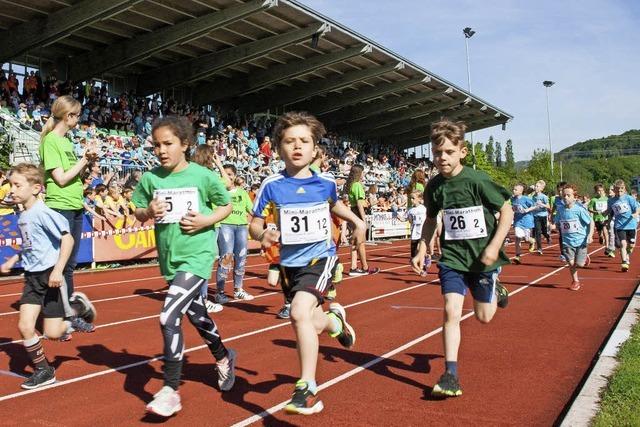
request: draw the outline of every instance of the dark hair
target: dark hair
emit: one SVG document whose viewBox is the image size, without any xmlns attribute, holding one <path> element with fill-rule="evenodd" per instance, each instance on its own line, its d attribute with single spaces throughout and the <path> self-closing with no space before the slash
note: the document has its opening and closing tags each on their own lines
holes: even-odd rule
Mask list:
<svg viewBox="0 0 640 427">
<path fill-rule="evenodd" d="M 317 145 L 318 142 L 326 132 L 324 125 L 314 116 L 307 112 L 298 112 L 292 111 L 280 116 L 273 128 L 273 147 L 277 150 L 279 147 L 285 131 L 289 128 L 298 125 L 305 125 L 309 128 L 315 145 Z"/>
<path fill-rule="evenodd" d="M 594 187 L 594 191 L 596 191 L 596 192 L 600 190 L 600 189 L 604 189 L 604 187 L 602 183 L 597 183 Z"/>
<path fill-rule="evenodd" d="M 100 193 L 106 190 L 107 190 L 107 186 L 103 184 L 98 184 L 95 188 L 96 193 Z"/>
<path fill-rule="evenodd" d="M 225 164 L 224 166 L 223 164 L 223 169 L 230 169 L 235 174 L 237 174 L 237 169 L 235 165 L 231 164 Z"/>
<path fill-rule="evenodd" d="M 348 195 L 354 182 L 360 181 L 364 169 L 361 165 L 357 164 L 352 166 L 348 177 L 343 188 L 343 193 Z"/>
<path fill-rule="evenodd" d="M 87 187 L 83 192 L 83 196 L 86 197 L 91 194 L 95 193 L 96 190 L 95 189 L 91 187 Z"/>
<path fill-rule="evenodd" d="M 190 154 L 190 148 L 194 143 L 194 133 L 193 126 L 186 117 L 173 115 L 168 115 L 155 120 L 152 126 L 152 134 L 158 129 L 162 127 L 168 127 L 173 133 L 180 140 L 182 144 L 188 147 L 185 153 L 185 157 L 189 160 Z"/>
</svg>

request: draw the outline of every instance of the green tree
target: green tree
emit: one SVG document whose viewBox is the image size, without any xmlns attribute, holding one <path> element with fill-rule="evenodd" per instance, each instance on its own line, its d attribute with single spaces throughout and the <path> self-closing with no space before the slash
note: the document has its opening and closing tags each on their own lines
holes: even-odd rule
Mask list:
<svg viewBox="0 0 640 427">
<path fill-rule="evenodd" d="M 547 188 L 550 189 L 555 187 L 555 182 L 551 176 L 550 164 L 551 156 L 549 150 L 541 149 L 535 150 L 529 163 L 520 178 L 521 181 L 533 182 L 542 179 L 547 183 Z"/>
<path fill-rule="evenodd" d="M 502 167 L 502 149 L 500 141 L 496 141 L 495 144 L 495 165 L 498 167 Z"/>
<path fill-rule="evenodd" d="M 509 138 L 506 143 L 505 148 L 505 166 L 507 170 L 515 170 L 515 162 L 512 142 Z"/>
<path fill-rule="evenodd" d="M 487 161 L 491 164 L 495 164 L 495 159 L 494 155 L 495 155 L 494 141 L 493 136 L 490 136 L 487 144 L 485 149 L 486 157 Z"/>
</svg>

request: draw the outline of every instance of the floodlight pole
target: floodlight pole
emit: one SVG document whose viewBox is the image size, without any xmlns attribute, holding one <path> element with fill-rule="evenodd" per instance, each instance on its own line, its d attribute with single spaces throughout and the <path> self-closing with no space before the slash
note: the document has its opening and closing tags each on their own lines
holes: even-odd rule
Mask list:
<svg viewBox="0 0 640 427">
<path fill-rule="evenodd" d="M 471 95 L 471 85 L 470 64 L 470 60 L 468 43 L 468 39 L 472 37 L 476 33 L 469 27 L 463 28 L 463 32 L 465 39 L 465 47 L 466 55 L 467 71 L 468 91 Z M 473 168 L 476 169 L 475 146 L 473 136 L 473 131 L 471 131 L 470 134 L 472 152 L 473 162 Z"/>
<path fill-rule="evenodd" d="M 551 130 L 550 121 L 549 98 L 549 88 L 555 84 L 555 82 L 546 80 L 542 83 L 545 87 L 546 101 L 547 119 L 548 125 L 548 139 L 550 154 L 550 163 L 551 177 L 553 180 L 554 172 L 554 157 L 552 149 Z"/>
</svg>

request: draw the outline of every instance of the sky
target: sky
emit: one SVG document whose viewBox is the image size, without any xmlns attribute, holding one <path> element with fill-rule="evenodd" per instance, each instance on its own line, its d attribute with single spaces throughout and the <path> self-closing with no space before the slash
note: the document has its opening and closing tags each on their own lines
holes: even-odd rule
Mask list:
<svg viewBox="0 0 640 427">
<path fill-rule="evenodd" d="M 535 149 L 549 149 L 544 79 L 556 82 L 549 90 L 552 149 L 556 152 L 577 142 L 621 133 L 631 129 L 640 129 L 640 0 L 537 0 L 493 0 L 489 2 L 470 0 L 299 0 L 304 4 L 385 47 L 463 89 L 467 89 L 467 71 L 463 27 L 471 27 L 477 32 L 469 41 L 471 77 L 471 93 L 515 117 L 503 132 L 499 126 L 475 132 L 473 140 L 486 143 L 490 135 L 503 143 L 508 139 L 512 139 L 516 160 L 529 160 Z"/>
</svg>

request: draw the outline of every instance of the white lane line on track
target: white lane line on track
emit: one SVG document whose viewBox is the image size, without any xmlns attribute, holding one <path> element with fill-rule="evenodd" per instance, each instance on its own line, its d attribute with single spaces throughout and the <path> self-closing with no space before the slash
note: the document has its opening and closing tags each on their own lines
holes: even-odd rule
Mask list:
<svg viewBox="0 0 640 427">
<path fill-rule="evenodd" d="M 157 315 L 153 315 L 119 321 L 100 325 L 96 325 L 96 329 L 140 321 L 147 320 L 160 317 L 158 313 Z M 17 340 L 1 342 L 0 347 L 12 344 L 22 343 L 24 339 L 15 339 Z M 392 258 L 408 254 L 408 252 L 404 252 L 392 256 L 375 258 L 371 259 L 371 261 L 375 260 Z M 253 298 L 256 299 L 273 295 L 280 294 L 280 292 L 270 292 L 258 295 Z M 381 270 L 381 272 L 392 271 L 401 268 L 409 267 L 403 264 L 402 266 L 393 267 L 388 269 Z M 142 294 L 132 295 L 137 296 L 159 293 L 166 293 L 166 289 L 165 291 L 160 291 Z M 343 279 L 343 281 L 356 279 L 363 276 L 358 276 L 354 277 L 347 277 Z M 242 300 L 232 300 L 227 304 L 231 304 L 243 302 Z M 114 299 L 121 299 L 125 297 L 118 297 Z M 103 300 L 95 300 L 94 303 Z M 1 317 L 5 313 L 0 313 Z M 125 296 L 128 298 L 133 297 L 131 296 Z M 16 315 L 19 312 L 15 312 Z M 14 313 L 12 312 L 7 314 Z"/>
<path fill-rule="evenodd" d="M 121 371 L 128 369 L 162 360 L 164 356 L 155 356 L 155 357 L 125 365 L 66 380 L 61 381 L 35 389 L 18 392 L 0 397 L 0 402 L 39 392 L 90 379 Z M 423 287 L 437 281 L 437 279 L 431 281 L 398 290 L 344 306 L 346 308 L 356 306 Z M 222 340 L 225 343 L 266 332 L 289 325 L 290 321 L 285 321 L 275 325 L 252 331 Z M 206 344 L 190 348 L 184 351 L 184 354 L 207 348 Z M 404 265 L 391 268 L 383 271 L 389 271 L 401 268 L 408 268 L 408 266 Z M 354 279 L 359 277 L 351 277 Z"/>
<path fill-rule="evenodd" d="M 394 309 L 407 309 L 433 311 L 442 311 L 445 309 L 441 306 L 436 307 L 428 306 L 418 306 L 396 305 L 391 305 L 390 307 Z M 474 311 L 471 309 L 464 309 L 464 308 L 461 310 L 466 311 Z"/>
<path fill-rule="evenodd" d="M 323 390 L 347 379 L 379 363 L 384 361 L 425 340 L 441 332 L 443 328 L 439 327 L 401 346 L 394 349 L 332 379 L 324 383 L 318 387 L 318 391 Z M 289 400 L 286 400 L 260 413 L 240 421 L 232 425 L 232 427 L 243 427 L 262 420 L 285 407 Z M 568 267 L 566 265 L 558 268 L 511 292 L 510 296 L 514 295 Z M 473 316 L 473 312 L 466 314 L 461 317 L 461 321 L 465 320 Z M 590 255 L 602 249 L 600 248 L 590 253 Z"/>
<path fill-rule="evenodd" d="M 162 279 L 164 276 L 152 276 L 150 277 L 133 279 L 116 281 L 96 283 L 96 284 L 78 286 L 74 289 L 83 289 L 95 287 L 99 287 L 117 284 L 122 284 L 133 283 L 143 281 Z M 258 267 L 267 266 L 271 263 L 261 263 L 259 264 L 254 264 L 245 266 L 246 270 L 252 267 Z M 16 296 L 20 296 L 23 294 L 21 293 L 0 294 L 0 298 L 7 297 Z M 383 250 L 390 250 L 386 247 L 384 248 L 380 248 L 367 250 L 367 253 L 380 251 Z M 339 255 L 347 255 L 350 253 L 348 251 L 343 253 L 339 253 Z M 106 270 L 98 270 L 97 273 L 102 272 Z M 22 285 L 22 281 L 16 284 Z M 229 283 L 232 281 L 228 281 L 225 283 Z M 347 264 L 346 262 L 341 264 Z"/>
</svg>

